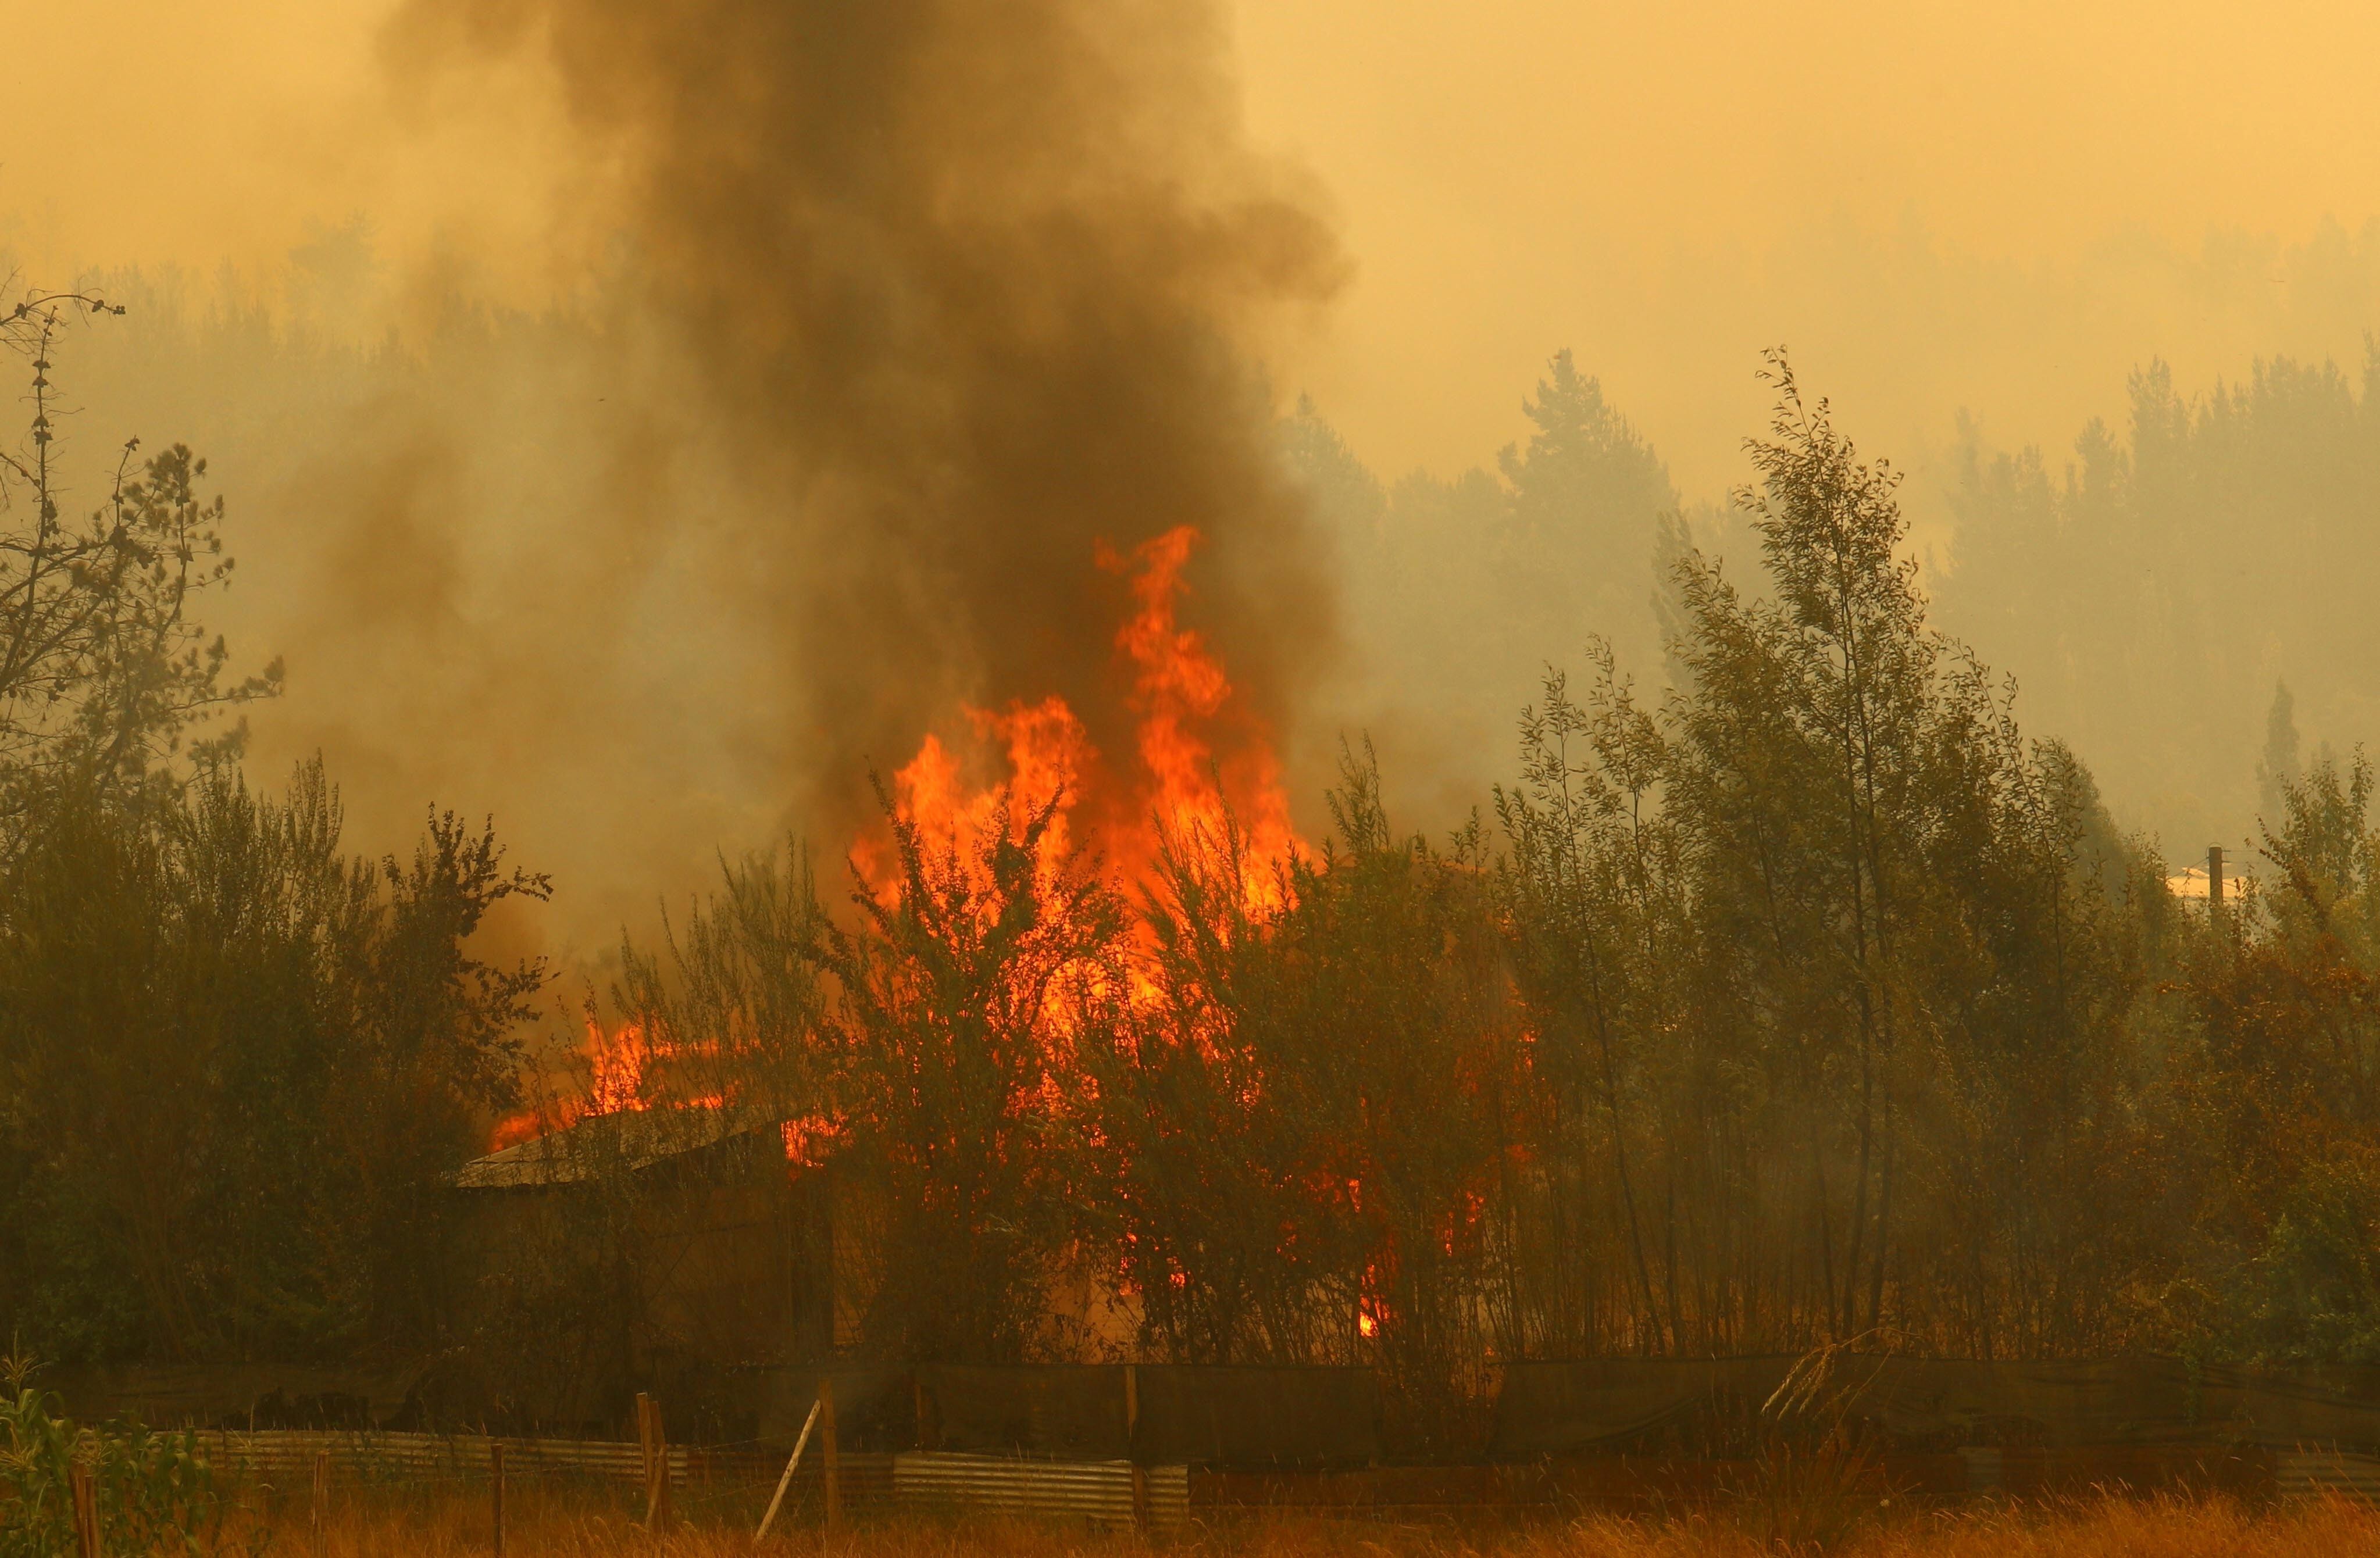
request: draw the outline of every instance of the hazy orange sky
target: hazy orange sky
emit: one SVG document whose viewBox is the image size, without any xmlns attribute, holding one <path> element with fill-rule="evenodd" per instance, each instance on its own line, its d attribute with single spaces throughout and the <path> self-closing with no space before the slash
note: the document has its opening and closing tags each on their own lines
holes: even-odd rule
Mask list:
<svg viewBox="0 0 2380 1558">
<path fill-rule="evenodd" d="M 1610 6 L 1526 0 L 1265 0 L 1236 7 L 1237 46 L 1254 138 L 1310 169 L 1336 211 L 1357 271 L 1339 306 L 1309 333 L 1272 347 L 1283 392 L 1309 388 L 1367 458 L 1388 471 L 1482 461 L 1516 431 L 1518 400 L 1549 350 L 1570 344 L 1663 451 L 1689 496 L 1712 493 L 1736 475 L 1734 446 L 1762 404 L 1748 373 L 1761 344 L 1786 340 L 1872 442 L 1941 437 L 1962 404 L 1999 440 L 2065 441 L 2087 413 L 2116 410 L 2128 365 L 2162 351 L 2187 384 L 2241 368 L 2254 350 L 2357 354 L 2371 265 L 2328 222 L 2355 236 L 2380 209 L 2380 108 L 2364 71 L 2380 48 L 2380 10 L 2347 6 L 2096 3 Z M 504 82 L 394 122 L 373 61 L 384 0 L 316 0 L 305 6 L 91 0 L 17 14 L 0 97 L 0 207 L 11 244 L 35 266 L 172 262 L 264 272 L 314 224 L 365 214 L 399 263 L 439 253 L 504 297 L 530 296 L 567 273 L 585 231 L 545 106 Z"/>
<path fill-rule="evenodd" d="M 2121 373 L 2153 351 L 2180 357 L 2184 378 L 2238 368 L 2248 352 L 2361 350 L 2356 339 L 2292 339 L 2278 320 L 2290 299 L 2248 308 L 2206 297 L 2206 245 L 2216 235 L 2217 264 L 2258 271 L 2255 285 L 2283 291 L 2251 244 L 2249 253 L 2221 254 L 2233 234 L 2301 244 L 2330 218 L 2354 230 L 2380 211 L 2380 104 L 2361 80 L 2380 30 L 2371 6 L 2135 1 L 1659 6 L 1271 0 L 1242 6 L 1240 30 L 1255 133 L 1309 162 L 1338 198 L 1361 272 L 1324 350 L 1305 368 L 1316 389 L 1374 458 L 1457 462 L 1512 434 L 1514 400 L 1536 361 L 1555 345 L 1572 344 L 1633 410 L 1692 490 L 1735 478 L 1733 443 L 1761 401 L 1747 379 L 1756 349 L 1791 341 L 1812 381 L 1839 391 L 1856 424 L 1900 395 L 1930 421 L 1968 399 L 2008 436 L 2064 440 L 2087 413 L 2119 405 Z M 2047 329 L 1990 328 L 2026 303 L 2059 315 Z"/>
<path fill-rule="evenodd" d="M 1963 408 L 1993 445 L 2044 444 L 2053 474 L 2087 417 L 2124 418 L 2127 372 L 2162 355 L 2189 395 L 2276 351 L 2358 364 L 2380 300 L 2380 101 L 2363 78 L 2380 49 L 2380 9 L 2137 3 L 1595 6 L 1541 0 L 1245 0 L 1223 13 L 1250 139 L 1336 227 L 1350 269 L 1335 300 L 1252 322 L 1281 400 L 1306 391 L 1381 476 L 1491 464 L 1550 353 L 1568 346 L 1661 453 L 1685 499 L 1715 499 L 1745 474 L 1740 446 L 1768 404 L 1754 375 L 1762 347 L 1789 343 L 1805 385 L 1834 397 L 1844 430 L 1906 468 L 1916 540 L 1937 568 L 1958 562 L 1938 477 Z M 129 368 L 93 429 L 186 438 L 214 453 L 245 566 L 220 619 L 244 654 L 289 653 L 291 694 L 256 718 L 261 767 L 327 751 L 374 846 L 405 838 L 426 797 L 504 815 L 528 857 L 585 886 L 572 934 L 606 938 L 628 906 L 804 821 L 795 774 L 810 757 L 793 716 L 748 689 L 777 684 L 767 644 L 666 572 L 621 625 L 583 622 L 565 564 L 590 555 L 575 488 L 540 479 L 621 438 L 576 360 L 501 362 L 480 399 L 513 419 L 452 426 L 435 399 L 395 417 L 369 403 L 265 430 L 228 365 L 208 360 L 173 381 Z M 565 301 L 615 253 L 619 185 L 517 50 L 467 51 L 397 88 L 381 38 L 396 0 L 317 0 L 303 6 L 86 0 L 13 13 L 0 64 L 0 244 L 28 281 L 56 284 L 99 267 L 182 271 L 186 302 L 215 290 L 285 306 L 296 246 L 358 220 L 371 231 L 383 283 L 357 322 L 406 329 L 409 300 L 463 296 L 516 310 Z M 379 587 L 341 529 L 413 543 L 458 604 L 397 629 L 349 608 L 341 588 Z M 1302 805 L 1324 785 L 1340 723 L 1392 719 L 1355 664 L 1308 716 L 1290 779 Z M 2163 809 L 2155 772 L 2110 785 L 2127 818 L 2226 828 L 2232 798 Z M 658 533 L 700 537 L 702 483 L 653 499 Z M 1079 0 L 1094 18 L 1199 16 L 1191 0 Z M 2068 709 L 2047 725 L 2113 765 L 2119 743 Z M 1391 755 L 1416 772 L 1462 736 L 1416 729 Z M 628 705 L 657 711 L 624 761 L 606 721 Z M 2308 718 L 2345 742 L 2364 733 L 2363 714 L 2312 702 Z M 2244 686 L 2289 669 L 2278 634 Z M 443 743 L 468 708 L 494 727 Z M 138 320 L 110 338 L 137 359 Z M 1475 790 L 1477 762 L 1444 776 Z"/>
</svg>

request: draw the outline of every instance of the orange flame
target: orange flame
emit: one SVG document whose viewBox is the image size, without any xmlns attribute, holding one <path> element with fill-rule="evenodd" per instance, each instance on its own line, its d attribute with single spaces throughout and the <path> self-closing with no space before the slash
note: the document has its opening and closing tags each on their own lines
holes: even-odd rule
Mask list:
<svg viewBox="0 0 2380 1558">
<path fill-rule="evenodd" d="M 501 1120 L 492 1133 L 491 1151 L 497 1151 L 595 1117 L 650 1109 L 651 1103 L 645 1093 L 644 1072 L 652 1055 L 642 1025 L 629 1022 L 609 1035 L 592 1017 L 588 1020 L 583 1052 L 592 1075 L 584 1099 L 549 1108 L 532 1107 Z M 697 1100 L 697 1106 L 719 1106 L 720 1099 Z"/>
<path fill-rule="evenodd" d="M 1220 844 L 1228 827 L 1236 825 L 1246 851 L 1242 890 L 1251 912 L 1279 907 L 1280 892 L 1272 867 L 1289 858 L 1296 844 L 1274 754 L 1259 733 L 1238 743 L 1220 760 L 1205 731 L 1226 709 L 1232 685 L 1197 632 L 1179 626 L 1174 604 L 1184 588 L 1180 575 L 1199 538 L 1195 528 L 1179 526 L 1136 547 L 1130 559 L 1141 569 L 1130 582 L 1137 610 L 1118 633 L 1115 645 L 1135 670 L 1131 706 L 1139 717 L 1136 749 L 1153 790 L 1146 807 L 1173 837 Z M 1102 551 L 1100 566 L 1121 573 L 1129 563 L 1111 551 Z M 1147 852 L 1128 859 L 1128 865 L 1146 865 Z"/>
<path fill-rule="evenodd" d="M 625 1024 L 607 1040 L 592 1018 L 588 1024 L 588 1052 L 593 1073 L 588 1097 L 578 1115 L 582 1117 L 648 1109 L 650 1105 L 643 1094 L 643 1074 L 650 1056 L 641 1024 Z"/>
<path fill-rule="evenodd" d="M 997 827 L 1019 839 L 1032 817 L 1051 810 L 1036 858 L 1037 888 L 1047 889 L 1080 844 L 1095 844 L 1110 871 L 1130 881 L 1147 876 L 1169 839 L 1211 852 L 1237 839 L 1243 907 L 1255 915 L 1282 907 L 1282 868 L 1298 850 L 1274 752 L 1259 724 L 1233 703 L 1233 685 L 1199 633 L 1178 621 L 1184 570 L 1200 537 L 1184 525 L 1146 541 L 1124 556 L 1102 546 L 1096 560 L 1103 570 L 1125 575 L 1134 610 L 1112 639 L 1119 669 L 1129 677 L 1127 706 L 1136 719 L 1134 748 L 1123 762 L 1102 761 L 1078 715 L 1060 696 L 1012 703 L 1005 710 L 965 709 L 979 753 L 955 752 L 937 735 L 927 735 L 915 756 L 892 776 L 894 818 L 915 828 L 934 864 L 952 860 L 969 870 Z M 590 1020 L 585 1051 L 593 1074 L 585 1099 L 558 1112 L 528 1112 L 502 1122 L 495 1132 L 497 1148 L 589 1117 L 653 1107 L 646 1069 L 658 1052 L 643 1028 L 631 1022 L 609 1036 Z M 820 1117 L 783 1123 L 784 1155 L 795 1166 L 815 1166 L 841 1135 L 840 1122 Z M 880 839 L 861 838 L 851 845 L 850 860 L 879 901 L 894 903 L 904 884 Z M 985 788 L 968 782 L 966 759 L 995 758 L 1006 779 Z M 1080 810 L 1085 786 L 1095 779 L 1113 789 Z M 1063 1045 L 1062 1021 L 1054 1018 L 1048 1036 L 1054 1051 Z M 1075 837 L 1087 818 L 1099 832 L 1093 839 Z M 1154 997 L 1135 978 L 1135 998 Z M 686 1106 L 721 1106 L 715 1096 Z"/>
<path fill-rule="evenodd" d="M 1181 575 L 1200 537 L 1183 525 L 1139 545 L 1126 558 L 1103 546 L 1097 560 L 1106 571 L 1126 574 L 1135 610 L 1113 638 L 1120 666 L 1130 673 L 1129 707 L 1136 718 L 1134 760 L 1118 781 L 1122 791 L 1088 814 L 1107 819 L 1096 842 L 1111 869 L 1128 880 L 1146 876 L 1166 837 L 1216 847 L 1235 828 L 1244 852 L 1242 892 L 1251 912 L 1276 909 L 1281 895 L 1276 870 L 1297 848 L 1275 755 L 1261 731 L 1232 706 L 1233 687 L 1199 633 L 1180 624 L 1176 607 L 1185 586 Z M 1055 800 L 1059 808 L 1041 841 L 1038 864 L 1044 874 L 1056 870 L 1076 843 L 1072 831 L 1084 783 L 1100 759 L 1078 717 L 1055 695 L 1000 711 L 966 710 L 974 732 L 987 745 L 998 744 L 1008 775 L 1003 784 L 970 789 L 957 756 L 934 734 L 893 778 L 893 810 L 938 856 L 954 850 L 964 862 L 981 847 L 1004 799 L 1012 830 Z M 898 890 L 872 840 L 856 843 L 851 858 L 878 897 L 889 902 Z"/>
<path fill-rule="evenodd" d="M 823 1115 L 815 1114 L 782 1122 L 780 1129 L 787 1163 L 795 1168 L 816 1168 L 822 1165 L 832 1147 L 842 1140 L 845 1132 L 843 1123 Z"/>
<path fill-rule="evenodd" d="M 894 774 L 892 787 L 895 815 L 918 828 L 926 849 L 936 857 L 953 852 L 963 864 L 975 858 L 997 820 L 1004 799 L 1011 835 L 1020 833 L 1028 819 L 1054 802 L 1061 803 L 1041 839 L 1037 859 L 1038 886 L 1045 887 L 1068 856 L 1071 840 L 1069 811 L 1092 749 L 1081 723 L 1062 699 L 1053 696 L 1033 705 L 1014 704 L 1003 714 L 970 708 L 966 713 L 978 737 L 1001 743 L 1010 776 L 1004 786 L 971 791 L 962 777 L 959 760 L 936 735 L 928 734 L 917 756 Z M 862 839 L 853 845 L 852 859 L 880 900 L 890 903 L 898 895 L 899 883 L 873 840 Z"/>
<path fill-rule="evenodd" d="M 1359 1335 L 1367 1340 L 1377 1340 L 1391 1321 L 1391 1313 L 1381 1293 L 1382 1273 L 1378 1262 L 1367 1264 L 1365 1270 L 1358 1299 L 1356 1319 Z"/>
</svg>

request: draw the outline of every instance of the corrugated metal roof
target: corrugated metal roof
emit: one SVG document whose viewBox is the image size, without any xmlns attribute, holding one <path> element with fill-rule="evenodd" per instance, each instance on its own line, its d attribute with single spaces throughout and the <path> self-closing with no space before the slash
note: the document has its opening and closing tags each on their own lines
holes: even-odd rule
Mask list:
<svg viewBox="0 0 2380 1558">
<path fill-rule="evenodd" d="M 616 1172 L 633 1172 L 738 1135 L 767 1129 L 717 1108 L 687 1107 L 628 1111 L 591 1117 L 465 1164 L 451 1179 L 457 1189 L 500 1189 L 582 1183 Z"/>
</svg>

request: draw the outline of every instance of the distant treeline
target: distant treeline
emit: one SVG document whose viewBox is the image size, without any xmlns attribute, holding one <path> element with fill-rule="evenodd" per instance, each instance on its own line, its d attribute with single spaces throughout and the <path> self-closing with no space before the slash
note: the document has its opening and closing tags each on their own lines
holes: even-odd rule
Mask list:
<svg viewBox="0 0 2380 1558">
<path fill-rule="evenodd" d="M 2273 751 L 2265 738 L 2267 709 L 2294 702 L 2316 730 L 2349 744 L 2380 731 L 2380 619 L 2364 606 L 2380 577 L 2380 343 L 2356 374 L 2282 358 L 2258 363 L 2247 380 L 2186 399 L 2162 362 L 2133 374 L 2125 426 L 2091 422 L 2062 464 L 2037 452 L 1993 453 L 1972 426 L 1963 427 L 1946 497 L 1956 522 L 1954 567 L 1937 591 L 1945 625 L 1993 651 L 2022 686 L 2031 721 L 2061 733 L 2088 754 L 2131 821 L 2162 828 L 2174 846 L 2253 840 L 2252 800 L 2277 823 L 2278 789 L 2295 761 L 2293 725 Z"/>
<path fill-rule="evenodd" d="M 274 305 L 237 306 L 188 277 L 127 272 L 116 281 L 131 317 L 74 341 L 74 384 L 90 406 L 77 475 L 88 482 L 99 424 L 175 431 L 237 472 L 245 544 L 276 583 L 218 607 L 224 623 L 305 658 L 310 682 L 292 709 L 308 726 L 346 735 L 349 691 L 370 699 L 368 729 L 399 786 L 466 781 L 523 817 L 549 793 L 575 796 L 567 815 L 539 815 L 540 865 L 567 873 L 582 907 L 623 852 L 577 849 L 668 809 L 674 859 L 702 858 L 711 837 L 782 803 L 783 775 L 737 763 L 806 714 L 776 686 L 674 684 L 638 646 L 689 618 L 668 570 L 604 568 L 655 510 L 704 513 L 723 500 L 704 474 L 735 457 L 688 408 L 612 394 L 621 365 L 650 350 L 631 321 L 454 306 L 420 332 L 347 347 L 379 265 L 361 229 L 341 229 L 299 250 Z M 1936 621 L 2018 680 L 2030 729 L 2064 739 L 2090 763 L 2115 814 L 2178 852 L 2254 843 L 2265 718 L 2285 682 L 2305 736 L 2345 749 L 2380 734 L 2380 708 L 2363 671 L 2380 649 L 2357 595 L 2380 579 L 2380 420 L 2370 356 L 2340 366 L 2273 357 L 2233 383 L 2193 383 L 2153 361 L 2135 376 L 2130 398 L 2061 448 L 2005 450 L 1977 423 L 1947 429 L 1912 465 L 1904 501 L 1934 551 L 1925 578 Z M 1663 680 L 1677 610 L 1669 565 L 1686 545 L 1748 565 L 1754 542 L 1718 495 L 1678 490 L 1657 441 L 1586 357 L 1563 353 L 1526 396 L 1521 441 L 1475 469 L 1435 474 L 1358 458 L 1313 405 L 1282 418 L 1281 441 L 1335 552 L 1341 652 L 1301 711 L 1320 731 L 1371 731 L 1412 820 L 1441 832 L 1501 773 L 1514 709 L 1532 697 L 1547 661 L 1572 664 L 1597 634 L 1651 685 Z M 493 658 L 521 667 L 514 685 L 582 684 L 599 713 L 560 723 L 551 703 L 488 684 L 477 669 Z M 653 441 L 681 451 L 678 485 L 621 480 L 620 453 Z M 477 723 L 444 715 L 466 698 L 537 738 L 496 762 Z M 642 758 L 590 774 L 578 757 L 617 737 L 602 721 L 627 710 Z M 745 653 L 735 598 L 703 622 L 702 652 Z M 737 737 L 703 748 L 642 710 L 663 704 Z M 557 581 L 545 599 L 509 596 L 507 579 L 543 568 Z M 707 529 L 675 526 L 672 547 Z"/>
<path fill-rule="evenodd" d="M 2132 375 L 2128 412 L 2113 425 L 2094 419 L 2068 453 L 1999 450 L 1966 417 L 1903 495 L 1939 542 L 1924 581 L 1939 626 L 1981 647 L 2022 687 L 2029 724 L 2068 741 L 2093 764 L 2117 813 L 2177 850 L 2253 843 L 2257 815 L 2278 816 L 2265 724 L 2280 682 L 2308 731 L 2344 748 L 2380 731 L 2380 699 L 2365 669 L 2380 660 L 2380 624 L 2358 602 L 2379 584 L 2380 344 L 2356 372 L 2280 357 L 2258 362 L 2245 380 L 2190 395 L 2159 361 Z M 1531 433 L 1488 469 L 1380 480 L 1309 405 L 1284 424 L 1289 459 L 1314 493 L 1339 548 L 1350 644 L 1333 707 L 1378 730 L 1434 812 L 1490 781 L 1508 718 L 1548 659 L 1568 660 L 1589 631 L 1604 636 L 1651 682 L 1659 682 L 1680 618 L 1671 564 L 1688 546 L 1749 562 L 1740 514 L 1677 495 L 1655 448 L 1565 351 L 1524 405 Z"/>
<path fill-rule="evenodd" d="M 2074 753 L 2021 733 L 2006 686 L 1929 622 L 1891 473 L 1861 460 L 1777 360 L 1778 412 L 1736 507 L 1759 553 L 1726 573 L 1678 525 L 1659 593 L 1670 694 L 1642 690 L 1613 650 L 1542 681 L 1507 781 L 1442 845 L 1396 828 L 1369 752 L 1351 751 L 1330 804 L 1338 836 L 1256 896 L 1232 834 L 1173 837 L 1151 883 L 1121 884 L 1078 855 L 1047 869 L 1042 813 L 965 855 L 892 818 L 900 893 L 818 894 L 799 860 L 747 860 L 660 941 L 627 945 L 614 1005 L 686 1068 L 677 1085 L 775 1118 L 809 1120 L 881 1194 L 875 1268 L 898 1274 L 863 1320 L 872 1355 L 966 1361 L 1085 1355 L 1099 1340 L 1048 1322 L 1061 1283 L 1123 1295 L 1148 1359 L 1376 1363 L 1418 1444 L 1455 1431 L 1500 1359 L 1786 1349 L 1828 1338 L 1988 1359 L 2145 1351 L 2274 1359 L 2380 1360 L 2380 851 L 2361 759 L 2280 779 L 2254 896 L 2219 912 L 2174 898 L 2156 851 L 2112 824 Z M 454 1345 L 436 1277 L 443 1175 L 520 1093 L 516 1033 L 542 972 L 481 964 L 466 943 L 492 904 L 543 883 L 504 869 L 493 836 L 437 816 L 411 862 L 345 857 L 327 781 L 309 769 L 285 802 L 245 790 L 229 743 L 188 755 L 177 733 L 226 694 L 207 641 L 176 633 L 100 635 L 18 685 L 0 930 L 0 1329 L 49 1356 L 333 1356 Z M 178 452 L 82 532 L 88 566 L 55 577 L 68 628 L 141 577 L 146 623 L 188 622 L 174 561 L 196 523 Z M 1553 477 L 1566 412 L 1507 467 L 1514 493 Z M 1656 495 L 1658 466 L 1608 426 L 1597 453 Z M 1539 406 L 1593 388 L 1560 368 Z"/>
</svg>

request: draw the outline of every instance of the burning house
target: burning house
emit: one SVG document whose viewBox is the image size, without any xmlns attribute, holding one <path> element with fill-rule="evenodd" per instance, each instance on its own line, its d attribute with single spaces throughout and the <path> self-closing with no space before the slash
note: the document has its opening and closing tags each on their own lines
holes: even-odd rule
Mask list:
<svg viewBox="0 0 2380 1558">
<path fill-rule="evenodd" d="M 1205 851 L 1234 909 L 1276 909 L 1297 847 L 1271 744 L 1202 636 L 1175 615 L 1197 533 L 1182 525 L 1100 565 L 1122 579 L 1131 608 L 1113 636 L 1114 670 L 1131 688 L 1129 741 L 1102 751 L 1091 725 L 1062 696 L 968 712 L 967 734 L 929 735 L 884 787 L 885 819 L 850 840 L 851 924 L 793 954 L 790 926 L 813 911 L 769 886 L 766 948 L 735 941 L 748 926 L 703 930 L 690 940 L 735 964 L 678 972 L 680 985 L 735 993 L 697 1010 L 659 993 L 614 1033 L 589 1026 L 586 1094 L 556 1117 L 526 1115 L 499 1125 L 492 1152 L 459 1169 L 456 1300 L 465 1412 L 552 1425 L 618 1424 L 638 1389 L 702 1406 L 722 1426 L 766 1417 L 772 1386 L 753 1383 L 867 1353 L 944 1360 L 981 1352 L 1119 1357 L 1139 1342 L 1147 1271 L 1049 1258 L 1001 1209 L 1043 1182 L 1062 1102 L 1087 1091 L 1070 1000 L 1088 1000 L 1135 953 L 1089 863 L 1117 881 L 1148 880 L 1167 850 Z M 789 986 L 753 1005 L 751 991 L 814 955 L 844 1001 L 840 1085 L 799 1081 L 822 996 Z M 789 1121 L 784 1111 L 831 1095 L 856 1115 Z M 836 1146 L 855 1120 L 868 1152 Z"/>
<path fill-rule="evenodd" d="M 714 1431 L 753 1422 L 764 1407 L 773 1373 L 826 1359 L 837 1333 L 836 1173 L 788 1158 L 780 1124 L 745 1120 L 720 1107 L 625 1109 L 590 1116 L 466 1164 L 453 1178 L 460 1233 L 453 1250 L 461 1364 L 447 1387 L 447 1407 L 544 1427 L 608 1425 L 625 1418 L 637 1390 L 654 1389 Z"/>
</svg>

